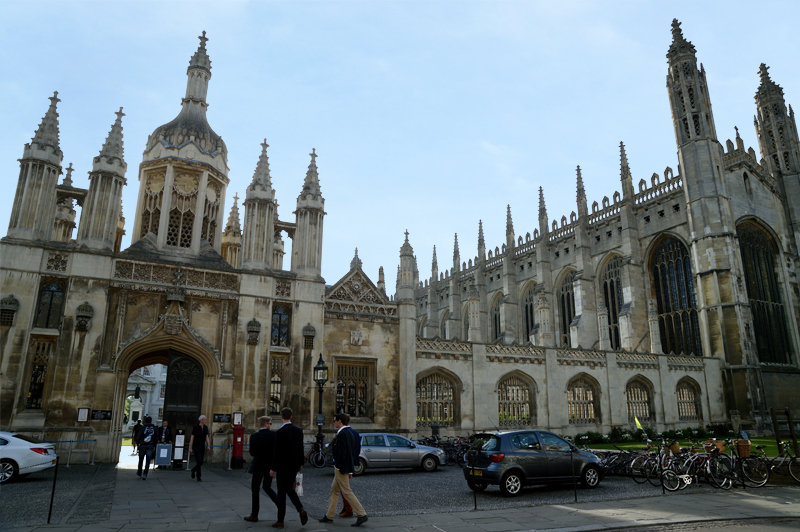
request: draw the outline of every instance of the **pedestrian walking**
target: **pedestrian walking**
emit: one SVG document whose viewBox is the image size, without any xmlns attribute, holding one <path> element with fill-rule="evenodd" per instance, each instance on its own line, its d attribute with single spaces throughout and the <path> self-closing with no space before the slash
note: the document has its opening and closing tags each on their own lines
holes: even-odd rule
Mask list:
<svg viewBox="0 0 800 532">
<path fill-rule="evenodd" d="M 276 433 L 271 431 L 271 417 L 263 416 L 259 418 L 260 429 L 251 435 L 249 442 L 249 452 L 253 459 L 249 470 L 253 475 L 251 483 L 252 501 L 251 514 L 243 519 L 249 522 L 257 522 L 260 506 L 260 490 L 263 486 L 264 491 L 277 507 L 278 503 L 277 495 L 272 488 L 272 478 L 270 474 L 275 447 Z"/>
<path fill-rule="evenodd" d="M 142 480 L 146 480 L 154 453 L 157 437 L 156 428 L 152 423 L 152 419 L 149 415 L 144 418 L 145 423 L 141 427 L 138 432 L 137 443 L 139 456 L 137 472 L 137 476 L 142 477 Z M 145 463 L 144 472 L 142 468 L 143 460 Z"/>
<path fill-rule="evenodd" d="M 334 479 L 331 486 L 329 501 L 329 507 L 326 515 L 319 522 L 332 523 L 340 492 L 352 507 L 357 518 L 356 522 L 352 526 L 358 527 L 368 521 L 366 513 L 350 487 L 350 482 L 354 469 L 354 458 L 353 454 L 354 444 L 352 431 L 346 429 L 351 417 L 345 413 L 334 414 L 334 426 L 338 431 L 332 443 L 334 464 Z"/>
<path fill-rule="evenodd" d="M 131 456 L 135 456 L 137 453 L 137 444 L 138 432 L 142 425 L 141 420 L 137 420 L 136 424 L 132 428 L 131 440 L 132 444 L 132 449 Z"/>
<path fill-rule="evenodd" d="M 193 428 L 189 446 L 195 458 L 196 464 L 191 470 L 191 478 L 196 478 L 198 482 L 202 482 L 201 475 L 201 467 L 203 463 L 205 451 L 210 449 L 209 431 L 206 425 L 207 418 L 204 414 L 198 417 L 198 424 Z"/>
<path fill-rule="evenodd" d="M 162 426 L 158 430 L 158 444 L 169 444 L 171 445 L 173 441 L 172 430 L 169 426 L 167 420 L 162 420 Z M 157 469 L 166 469 L 166 466 L 157 466 Z"/>
<path fill-rule="evenodd" d="M 303 445 L 303 430 L 291 423 L 293 413 L 291 408 L 286 407 L 281 410 L 282 425 L 276 433 L 275 447 L 270 474 L 276 479 L 277 489 L 277 502 L 278 512 L 277 521 L 270 526 L 283 529 L 286 510 L 286 497 L 288 496 L 300 515 L 301 524 L 305 525 L 308 519 L 307 513 L 294 489 L 296 476 L 301 471 L 304 460 Z"/>
<path fill-rule="evenodd" d="M 353 436 L 353 464 L 354 468 L 360 462 L 361 440 L 360 434 L 355 429 L 350 426 L 348 422 L 344 430 L 349 430 Z M 351 518 L 355 515 L 352 506 L 347 501 L 343 492 L 340 498 L 342 498 L 343 508 L 339 515 L 342 518 Z"/>
</svg>

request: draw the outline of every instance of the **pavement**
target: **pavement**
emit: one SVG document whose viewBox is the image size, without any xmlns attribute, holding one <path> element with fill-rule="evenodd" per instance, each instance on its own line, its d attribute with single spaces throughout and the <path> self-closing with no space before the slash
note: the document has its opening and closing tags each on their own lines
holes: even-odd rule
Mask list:
<svg viewBox="0 0 800 532">
<path fill-rule="evenodd" d="M 790 485 L 727 491 L 700 488 L 662 495 L 660 489 L 652 488 L 643 496 L 637 492 L 623 492 L 614 487 L 634 485 L 629 479 L 606 479 L 599 489 L 578 491 L 579 502 L 575 504 L 571 486 L 554 490 L 561 502 L 544 503 L 538 488 L 527 490 L 519 497 L 509 500 L 491 489 L 473 499 L 457 467 L 434 473 L 407 473 L 405 478 L 419 481 L 443 479 L 457 496 L 458 502 L 450 510 L 435 506 L 410 508 L 394 515 L 386 509 L 403 507 L 404 498 L 411 498 L 413 488 L 407 486 L 398 492 L 391 489 L 403 480 L 394 473 L 366 475 L 354 480 L 354 490 L 368 511 L 376 510 L 362 528 L 387 532 L 473 532 L 520 531 L 580 532 L 724 521 L 775 521 L 800 517 L 800 486 Z M 12 532 L 52 531 L 65 532 L 108 532 L 124 530 L 171 531 L 241 531 L 269 530 L 276 513 L 274 505 L 262 494 L 260 522 L 247 524 L 242 518 L 250 513 L 249 477 L 242 470 L 228 471 L 217 465 L 204 466 L 202 484 L 191 480 L 188 472 L 152 471 L 145 482 L 135 475 L 136 461 L 125 459 L 116 469 L 113 465 L 72 467 L 66 479 L 76 475 L 85 480 L 70 492 L 72 497 L 54 517 L 53 525 L 42 525 L 31 519 L 22 527 L 18 518 L 0 523 L 0 528 Z M 297 513 L 289 504 L 285 529 L 311 532 L 336 531 L 352 524 L 354 519 L 337 519 L 331 524 L 318 523 L 327 505 L 327 490 L 333 474 L 327 470 L 307 471 L 306 495 L 302 500 L 310 515 L 309 523 L 301 527 Z M 23 482 L 3 486 L 0 496 L 0 507 L 14 500 L 15 491 L 29 486 Z M 28 502 L 42 506 L 40 498 L 27 497 L 15 504 L 23 513 Z M 466 504 L 476 500 L 479 510 L 467 509 Z M 605 491 L 613 498 L 597 499 Z M 47 479 L 43 478 L 38 489 L 43 490 Z M 0 508 L 1 517 L 8 510 Z"/>
</svg>

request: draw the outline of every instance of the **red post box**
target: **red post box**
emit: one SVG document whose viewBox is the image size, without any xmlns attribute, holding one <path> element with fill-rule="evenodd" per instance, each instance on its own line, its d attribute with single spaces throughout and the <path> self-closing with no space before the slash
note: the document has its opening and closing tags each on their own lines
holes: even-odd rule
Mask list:
<svg viewBox="0 0 800 532">
<path fill-rule="evenodd" d="M 233 429 L 232 454 L 231 469 L 241 469 L 243 466 L 243 457 L 244 435 L 244 425 L 234 425 Z"/>
</svg>

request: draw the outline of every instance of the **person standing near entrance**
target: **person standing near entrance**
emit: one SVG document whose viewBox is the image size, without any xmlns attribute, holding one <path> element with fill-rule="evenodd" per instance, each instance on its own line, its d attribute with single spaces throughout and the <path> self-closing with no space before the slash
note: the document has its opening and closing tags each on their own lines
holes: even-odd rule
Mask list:
<svg viewBox="0 0 800 532">
<path fill-rule="evenodd" d="M 334 414 L 334 426 L 337 430 L 337 434 L 332 443 L 334 464 L 334 479 L 331 487 L 327 514 L 319 521 L 323 523 L 331 523 L 338 503 L 339 494 L 342 493 L 347 501 L 352 507 L 357 517 L 356 521 L 352 526 L 358 527 L 368 521 L 366 513 L 350 487 L 350 480 L 354 471 L 353 456 L 354 445 L 353 434 L 347 427 L 351 416 L 345 413 Z"/>
<path fill-rule="evenodd" d="M 288 496 L 299 513 L 302 526 L 307 523 L 308 515 L 294 489 L 296 474 L 301 472 L 304 460 L 303 445 L 303 430 L 291 423 L 293 411 L 287 407 L 282 409 L 280 414 L 283 424 L 276 434 L 275 448 L 270 475 L 275 478 L 278 490 L 277 495 L 278 516 L 276 522 L 270 525 L 275 528 L 284 528 L 284 521 L 286 510 L 286 497 Z"/>
<path fill-rule="evenodd" d="M 251 470 L 253 475 L 251 484 L 252 498 L 251 514 L 243 519 L 249 522 L 257 522 L 260 506 L 260 490 L 263 482 L 263 489 L 277 507 L 278 501 L 275 491 L 271 488 L 272 480 L 270 473 L 275 446 L 276 434 L 270 430 L 271 426 L 271 417 L 267 416 L 259 417 L 260 430 L 251 435 L 249 442 L 249 452 L 253 459 Z"/>
<path fill-rule="evenodd" d="M 202 482 L 201 477 L 201 467 L 203 463 L 205 451 L 210 449 L 209 431 L 206 425 L 207 418 L 204 414 L 198 417 L 198 424 L 193 428 L 189 446 L 193 453 L 197 464 L 191 470 L 191 476 L 194 480 L 196 476 L 198 482 Z"/>
<path fill-rule="evenodd" d="M 162 427 L 158 429 L 158 444 L 172 444 L 173 442 L 172 429 L 168 425 L 168 421 L 163 419 Z M 167 468 L 164 466 L 157 466 L 157 469 L 162 469 Z"/>
<path fill-rule="evenodd" d="M 154 455 L 154 451 L 157 439 L 156 428 L 152 423 L 152 417 L 146 416 L 144 420 L 145 422 L 138 431 L 137 441 L 139 452 L 139 456 L 137 472 L 137 476 L 141 476 L 143 480 L 147 480 L 147 475 L 149 471 L 151 461 Z M 142 470 L 142 464 L 145 460 L 145 464 L 144 473 Z"/>
</svg>

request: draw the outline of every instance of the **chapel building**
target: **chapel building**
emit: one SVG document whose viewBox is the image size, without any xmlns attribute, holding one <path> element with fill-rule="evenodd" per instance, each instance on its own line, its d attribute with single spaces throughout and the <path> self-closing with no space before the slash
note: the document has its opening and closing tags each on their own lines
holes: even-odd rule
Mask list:
<svg viewBox="0 0 800 532">
<path fill-rule="evenodd" d="M 236 195 L 226 222 L 224 215 L 229 182 L 226 144 L 208 123 L 206 113 L 211 67 L 204 33 L 187 69 L 187 87 L 178 116 L 149 135 L 137 173 L 138 197 L 128 249 L 120 249 L 126 227 L 120 199 L 128 178 L 123 149 L 122 108 L 91 167 L 88 189 L 75 187 L 60 148 L 56 93 L 30 144 L 25 144 L 7 235 L 0 240 L 0 428 L 40 435 L 49 440 L 97 439 L 97 461 L 118 461 L 133 373 L 157 363 L 167 367 L 158 414 L 174 426 L 190 429 L 199 414 L 208 415 L 215 445 L 230 442 L 231 413 L 240 413 L 245 427 L 254 428 L 258 417 L 290 406 L 309 439 L 317 429 L 318 387 L 313 368 L 322 361 L 329 370 L 321 401 L 324 415 L 346 410 L 359 430 L 382 429 L 413 435 L 439 430 L 452 434 L 508 428 L 544 427 L 565 434 L 633 427 L 636 421 L 660 430 L 726 422 L 734 410 L 755 430 L 764 430 L 769 407 L 798 409 L 800 292 L 796 275 L 800 237 L 800 139 L 791 107 L 762 63 L 755 101 L 760 156 L 738 136 L 722 145 L 717 138 L 706 75 L 677 21 L 673 21 L 667 79 L 679 164 L 636 184 L 621 143 L 620 191 L 589 206 L 578 167 L 576 212 L 550 220 L 541 188 L 538 199 L 539 227 L 521 237 L 507 211 L 505 243 L 488 249 L 480 222 L 477 256 L 463 261 L 456 236 L 451 267 L 439 270 L 435 248 L 430 277 L 422 281 L 408 233 L 401 247 L 395 295 L 387 295 L 382 267 L 375 285 L 363 270 L 356 250 L 349 272 L 331 286 L 320 276 L 325 208 L 314 150 L 290 221 L 280 220 L 265 141 L 243 201 L 243 222 Z M 292 239 L 288 269 L 284 263 L 284 236 Z M 74 201 L 83 208 L 77 223 Z"/>
</svg>

